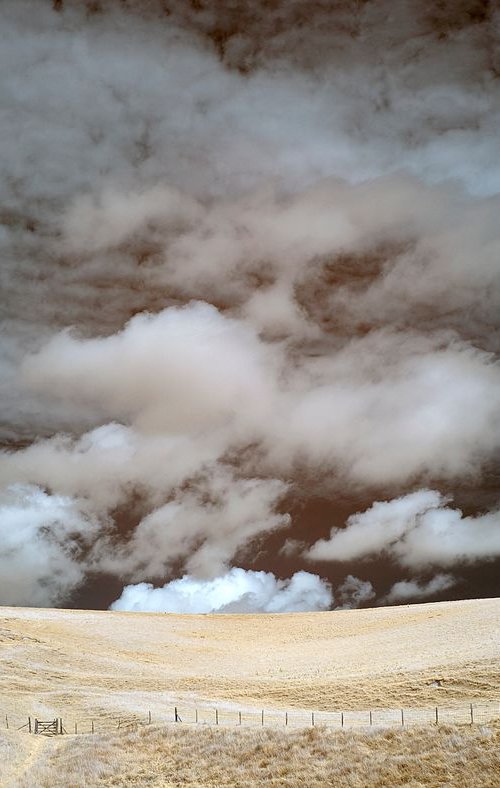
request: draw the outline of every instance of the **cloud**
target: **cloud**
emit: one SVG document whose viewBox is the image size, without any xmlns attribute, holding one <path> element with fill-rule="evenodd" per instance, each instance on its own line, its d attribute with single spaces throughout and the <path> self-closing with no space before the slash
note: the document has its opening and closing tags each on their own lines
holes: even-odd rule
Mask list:
<svg viewBox="0 0 500 788">
<path fill-rule="evenodd" d="M 207 429 L 216 429 L 233 419 L 238 409 L 242 422 L 247 415 L 250 422 L 261 416 L 260 409 L 268 409 L 273 387 L 267 382 L 274 377 L 272 350 L 261 343 L 251 327 L 222 315 L 211 304 L 192 303 L 181 308 L 172 307 L 154 315 L 142 314 L 134 317 L 119 334 L 104 338 L 80 339 L 66 332 L 56 336 L 24 364 L 23 373 L 28 384 L 39 391 L 51 391 L 56 382 L 59 397 L 96 408 L 100 415 L 131 421 L 140 431 L 176 434 L 201 432 Z"/>
<path fill-rule="evenodd" d="M 464 517 L 461 511 L 447 506 L 448 500 L 437 491 L 424 489 L 387 502 L 376 502 L 369 510 L 350 516 L 344 529 L 332 529 L 329 539 L 318 541 L 305 553 L 310 560 L 341 561 L 372 557 L 378 554 L 386 554 L 403 566 L 411 568 L 422 568 L 426 566 L 451 566 L 489 560 L 500 555 L 500 512 L 494 511 L 474 517 Z"/>
<path fill-rule="evenodd" d="M 111 609 L 116 610 L 182 613 L 271 613 L 304 612 L 329 609 L 333 600 L 330 586 L 318 576 L 302 571 L 295 573 L 289 580 L 279 580 L 271 573 L 259 572 L 233 567 L 228 573 L 209 580 L 200 580 L 186 575 L 157 589 L 147 583 L 126 586 L 120 598 L 112 604 Z"/>
<path fill-rule="evenodd" d="M 95 409 L 96 418 L 124 421 L 140 443 L 154 433 L 191 442 L 216 458 L 240 446 L 258 443 L 266 472 L 273 476 L 287 473 L 299 458 L 313 466 L 326 466 L 356 483 L 377 484 L 406 482 L 419 475 L 435 475 L 451 479 L 471 474 L 494 452 L 500 434 L 500 369 L 489 355 L 460 342 L 378 330 L 320 358 L 290 358 L 282 341 L 264 342 L 245 321 L 227 317 L 208 304 L 194 303 L 182 308 L 171 307 L 155 315 L 138 315 L 119 333 L 107 338 L 81 339 L 66 333 L 56 336 L 40 352 L 25 361 L 23 370 L 26 382 L 41 393 Z"/>
<path fill-rule="evenodd" d="M 336 604 L 336 609 L 351 609 L 356 608 L 365 603 L 375 598 L 376 594 L 371 582 L 363 580 L 352 575 L 347 575 L 343 583 L 336 589 L 336 596 L 340 604 Z"/>
<path fill-rule="evenodd" d="M 215 466 L 207 469 L 207 474 L 183 489 L 177 490 L 168 502 L 147 514 L 136 527 L 130 540 L 117 549 L 104 538 L 95 548 L 95 560 L 99 568 L 136 579 L 143 577 L 165 577 L 176 562 L 182 561 L 189 572 L 200 578 L 210 578 L 224 572 L 235 555 L 263 535 L 290 525 L 290 515 L 279 511 L 278 505 L 288 489 L 282 481 L 267 479 L 235 479 L 229 468 Z"/>
<path fill-rule="evenodd" d="M 271 456 L 282 463 L 298 454 L 313 464 L 329 466 L 352 481 L 367 484 L 406 483 L 419 476 L 432 475 L 451 479 L 472 474 L 493 451 L 498 439 L 498 426 L 500 369 L 491 359 L 466 346 L 454 343 L 440 348 L 438 338 L 422 338 L 409 333 L 404 335 L 383 331 L 373 333 L 362 339 L 353 339 L 341 349 L 323 358 L 305 361 L 295 379 L 297 388 L 290 398 L 291 404 L 279 424 L 283 424 L 283 430 L 271 448 Z M 480 409 L 472 407 L 479 399 L 484 403 Z"/>
<path fill-rule="evenodd" d="M 500 103 L 498 99 L 498 13 L 490 7 L 471 16 L 466 1 L 450 9 L 413 0 L 397 5 L 387 0 L 337 5 L 303 0 L 285 5 L 187 4 L 179 0 L 140 2 L 64 0 L 56 10 L 35 0 L 3 0 L 0 13 L 5 42 L 0 59 L 5 81 L 2 131 L 0 244 L 5 308 L 0 364 L 1 433 L 0 486 L 35 485 L 41 492 L 34 502 L 65 500 L 90 541 L 60 568 L 60 590 L 43 596 L 60 600 L 89 572 L 111 571 L 126 583 L 163 582 L 184 571 L 198 581 L 223 576 L 232 562 L 286 525 L 288 545 L 311 544 L 313 530 L 290 521 L 286 513 L 322 495 L 331 510 L 347 499 L 353 512 L 361 501 L 405 495 L 409 489 L 425 488 L 387 510 L 388 502 L 348 519 L 346 530 L 314 544 L 308 556 L 323 560 L 388 555 L 408 568 L 487 560 L 498 553 L 495 510 L 469 518 L 446 506 L 446 492 L 475 485 L 480 508 L 486 470 L 496 461 L 500 433 L 499 286 Z M 49 550 L 40 552 L 39 575 L 50 576 L 53 559 Z"/>
<path fill-rule="evenodd" d="M 85 575 L 85 552 L 102 526 L 90 513 L 84 511 L 83 504 L 62 496 L 48 495 L 37 487 L 17 485 L 6 489 L 0 496 L 0 597 L 3 605 L 15 605 L 52 606 L 68 599 L 69 594 L 82 583 Z"/>
<path fill-rule="evenodd" d="M 437 595 L 453 587 L 458 581 L 454 576 L 447 574 L 439 574 L 426 582 L 420 582 L 417 580 L 404 580 L 396 582 L 382 601 L 389 604 L 412 600 L 416 598 L 423 599 Z"/>
</svg>

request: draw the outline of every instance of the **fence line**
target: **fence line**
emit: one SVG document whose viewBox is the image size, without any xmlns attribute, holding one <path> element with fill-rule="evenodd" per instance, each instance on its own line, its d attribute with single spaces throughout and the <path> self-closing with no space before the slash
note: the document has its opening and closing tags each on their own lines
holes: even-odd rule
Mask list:
<svg viewBox="0 0 500 788">
<path fill-rule="evenodd" d="M 4 714 L 4 724 L 6 729 L 42 734 L 49 732 L 83 734 L 103 733 L 115 730 L 131 730 L 143 725 L 173 723 L 188 725 L 236 726 L 241 727 L 274 727 L 301 728 L 319 726 L 331 728 L 408 727 L 413 725 L 472 724 L 484 724 L 500 717 L 500 701 L 483 703 L 469 703 L 458 706 L 423 708 L 377 709 L 359 711 L 334 711 L 330 712 L 291 710 L 236 710 L 215 706 L 201 706 L 181 704 L 165 708 L 165 712 L 153 715 L 150 709 L 147 713 L 108 714 L 104 717 L 75 717 L 70 714 L 66 717 L 59 711 L 55 720 L 40 720 L 33 715 L 21 717 L 13 714 Z"/>
</svg>

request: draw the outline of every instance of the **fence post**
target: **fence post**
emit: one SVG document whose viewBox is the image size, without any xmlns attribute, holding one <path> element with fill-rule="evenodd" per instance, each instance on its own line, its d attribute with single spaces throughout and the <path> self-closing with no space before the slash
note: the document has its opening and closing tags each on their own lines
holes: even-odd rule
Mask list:
<svg viewBox="0 0 500 788">
<path fill-rule="evenodd" d="M 8 716 L 6 715 L 5 714 L 6 728 L 9 729 Z"/>
<path fill-rule="evenodd" d="M 27 720 L 28 733 L 38 734 L 39 730 L 38 719 L 28 716 Z M 474 707 L 472 702 L 469 705 L 470 725 L 474 725 Z M 63 734 L 63 722 L 62 718 L 57 718 L 58 733 Z M 178 712 L 178 707 L 174 707 L 174 721 L 179 723 L 180 719 Z M 439 726 L 439 707 L 435 707 L 435 724 Z M 405 726 L 404 708 L 400 709 L 401 721 L 401 727 Z M 343 711 L 340 714 L 340 723 L 342 728 L 345 727 L 345 715 Z M 261 725 L 265 726 L 265 710 L 261 709 Z M 215 724 L 219 726 L 219 719 L 218 708 L 215 708 Z M 369 724 L 373 727 L 373 711 L 369 709 Z M 288 711 L 285 711 L 285 718 L 284 723 L 286 727 L 289 723 L 289 716 Z M 315 727 L 315 711 L 311 712 L 311 725 Z M 242 726 L 242 712 L 238 711 L 238 724 Z M 150 709 L 148 712 L 148 723 L 152 724 L 152 713 Z M 78 734 L 78 721 L 74 722 L 74 733 Z M 91 731 L 95 734 L 95 723 L 93 719 L 91 722 Z M 195 712 L 195 720 L 197 724 L 199 720 L 198 710 L 196 707 Z M 5 720 L 6 729 L 9 729 L 9 723 L 8 716 L 6 713 Z M 118 721 L 118 730 L 121 726 L 121 718 Z"/>
<path fill-rule="evenodd" d="M 198 710 L 196 707 L 195 712 L 195 722 L 198 723 Z"/>
</svg>

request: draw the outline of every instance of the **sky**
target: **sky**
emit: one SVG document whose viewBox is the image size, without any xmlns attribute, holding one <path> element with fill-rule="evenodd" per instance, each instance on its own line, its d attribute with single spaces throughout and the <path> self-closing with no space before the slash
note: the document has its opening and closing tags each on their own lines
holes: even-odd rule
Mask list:
<svg viewBox="0 0 500 788">
<path fill-rule="evenodd" d="M 2 338 L 0 352 L 0 604 L 184 612 L 289 612 L 498 595 L 500 547 L 500 329 L 500 13 L 493 2 L 392 0 L 234 2 L 230 0 L 3 0 L 0 10 L 1 204 Z"/>
</svg>

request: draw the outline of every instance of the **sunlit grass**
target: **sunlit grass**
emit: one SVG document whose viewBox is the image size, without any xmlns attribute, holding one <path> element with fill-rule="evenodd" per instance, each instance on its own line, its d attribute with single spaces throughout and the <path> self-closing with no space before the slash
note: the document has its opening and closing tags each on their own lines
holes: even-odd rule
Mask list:
<svg viewBox="0 0 500 788">
<path fill-rule="evenodd" d="M 269 729 L 253 730 L 234 730 L 205 727 L 191 728 L 168 726 L 160 728 L 141 728 L 134 732 L 65 738 L 47 742 L 44 763 L 39 763 L 18 781 L 19 788 L 51 787 L 55 784 L 69 786 L 167 786 L 171 785 L 226 786 L 280 785 L 285 786 L 369 786 L 375 788 L 398 786 L 498 786 L 500 771 L 500 727 L 496 724 L 488 727 L 458 726 L 431 727 L 400 730 L 383 729 L 361 732 L 333 732 L 319 727 L 290 732 Z"/>
</svg>

